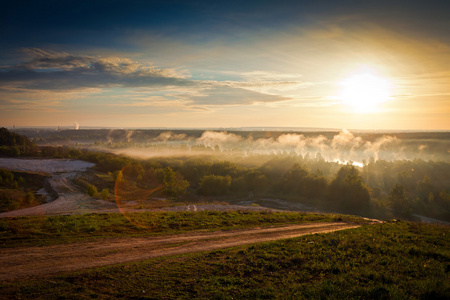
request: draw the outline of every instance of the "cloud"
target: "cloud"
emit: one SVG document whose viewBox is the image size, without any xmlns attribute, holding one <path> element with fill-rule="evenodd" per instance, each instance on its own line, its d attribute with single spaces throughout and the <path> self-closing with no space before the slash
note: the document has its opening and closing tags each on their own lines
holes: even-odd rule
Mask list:
<svg viewBox="0 0 450 300">
<path fill-rule="evenodd" d="M 25 51 L 33 57 L 27 62 L 10 66 L 2 67 L 0 71 L 0 85 L 14 85 L 25 89 L 46 90 L 71 90 L 81 88 L 104 87 L 118 86 L 127 87 L 164 86 L 175 86 L 194 85 L 195 82 L 185 79 L 183 75 L 173 69 L 164 69 L 131 61 L 131 59 L 115 57 L 74 56 L 64 52 L 46 51 L 39 49 L 33 48 Z"/>
<path fill-rule="evenodd" d="M 70 111 L 70 108 L 65 107 L 63 103 L 75 100 L 81 100 L 92 96 L 99 93 L 102 89 L 94 88 L 88 88 L 68 91 L 64 90 L 44 90 L 46 91 L 9 87 L 7 86 L 0 89 L 0 102 L 3 111 L 9 110 L 10 111 L 35 111 L 58 112 L 65 112 Z"/>
<path fill-rule="evenodd" d="M 121 99 L 117 102 L 111 105 L 113 106 L 126 107 L 143 107 L 141 108 L 148 107 L 186 107 L 190 105 L 190 101 L 183 99 L 175 97 L 169 96 L 144 96 L 136 97 L 132 95 L 132 96 L 127 97 L 127 100 L 122 100 L 123 96 L 115 97 Z"/>
<path fill-rule="evenodd" d="M 157 91 L 147 89 L 143 92 L 137 91 L 127 95 L 126 100 L 121 100 L 115 104 L 115 106 L 154 107 L 184 107 L 190 109 L 202 107 L 202 110 L 207 109 L 212 109 L 212 107 L 260 104 L 266 104 L 284 102 L 292 100 L 292 98 L 275 94 L 263 93 L 233 86 L 219 82 L 199 82 L 198 86 L 194 86 L 187 89 L 184 87 L 175 87 L 163 88 Z M 153 93 L 158 93 L 158 95 L 150 95 Z M 122 98 L 116 96 L 113 98 Z"/>
<path fill-rule="evenodd" d="M 208 88 L 201 91 L 201 95 L 189 96 L 191 95 L 186 95 L 189 100 L 194 104 L 201 105 L 248 105 L 258 103 L 264 103 L 279 102 L 284 101 L 292 99 L 290 98 L 278 95 L 265 94 L 240 88 L 234 88 L 227 86 L 217 86 L 219 87 Z"/>
<path fill-rule="evenodd" d="M 292 81 L 267 80 L 267 79 L 294 78 L 289 75 L 259 71 L 244 73 L 243 77 L 252 77 L 254 81 L 216 81 L 194 80 L 186 78 L 185 72 L 172 69 L 166 69 L 133 61 L 127 58 L 78 55 L 35 48 L 22 49 L 28 55 L 28 60 L 22 63 L 0 67 L 0 91 L 11 93 L 19 91 L 23 94 L 30 93 L 37 95 L 42 92 L 63 95 L 63 93 L 73 94 L 74 91 L 95 90 L 101 91 L 110 88 L 123 88 L 124 97 L 119 100 L 114 94 L 110 98 L 110 104 L 114 106 L 127 106 L 144 107 L 148 106 L 171 107 L 192 107 L 196 110 L 205 110 L 207 106 L 250 105 L 257 103 L 274 103 L 293 99 L 288 96 L 278 95 L 279 91 L 305 87 L 311 84 L 306 82 Z M 35 99 L 43 99 L 40 95 Z M 134 91 L 128 91 L 131 87 Z"/>
<path fill-rule="evenodd" d="M 260 81 L 256 80 L 254 81 L 250 81 L 246 82 L 240 81 L 225 81 L 220 83 L 220 84 L 235 88 L 240 88 L 260 92 L 268 92 L 272 91 L 275 92 L 294 90 L 301 88 L 306 88 L 317 84 L 311 82 L 291 81 L 264 81 L 266 80 Z"/>
</svg>

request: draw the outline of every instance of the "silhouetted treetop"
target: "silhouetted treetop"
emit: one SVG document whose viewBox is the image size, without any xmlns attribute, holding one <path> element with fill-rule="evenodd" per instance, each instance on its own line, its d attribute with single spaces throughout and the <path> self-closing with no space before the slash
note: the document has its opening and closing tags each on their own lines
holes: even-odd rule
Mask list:
<svg viewBox="0 0 450 300">
<path fill-rule="evenodd" d="M 0 146 L 31 146 L 33 143 L 26 137 L 22 135 L 17 134 L 13 132 L 11 132 L 7 129 L 3 127 L 1 128 L 0 129 Z"/>
</svg>

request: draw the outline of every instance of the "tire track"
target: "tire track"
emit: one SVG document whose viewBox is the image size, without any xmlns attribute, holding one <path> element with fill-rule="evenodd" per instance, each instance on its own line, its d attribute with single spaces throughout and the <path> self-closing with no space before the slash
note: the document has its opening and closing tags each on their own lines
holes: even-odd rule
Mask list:
<svg viewBox="0 0 450 300">
<path fill-rule="evenodd" d="M 0 281 L 9 281 L 46 276 L 103 266 L 140 261 L 152 258 L 220 249 L 244 245 L 290 238 L 317 233 L 323 233 L 359 227 L 360 225 L 341 223 L 307 223 L 309 224 L 291 225 L 282 227 L 256 228 L 228 231 L 210 232 L 197 232 L 164 237 L 118 238 L 104 239 L 86 242 L 40 247 L 25 247 L 0 250 Z"/>
</svg>

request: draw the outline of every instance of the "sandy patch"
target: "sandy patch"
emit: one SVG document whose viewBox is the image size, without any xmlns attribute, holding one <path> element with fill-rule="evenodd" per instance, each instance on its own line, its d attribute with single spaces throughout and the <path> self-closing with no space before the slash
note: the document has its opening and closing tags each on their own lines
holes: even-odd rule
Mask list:
<svg viewBox="0 0 450 300">
<path fill-rule="evenodd" d="M 77 160 L 53 159 L 28 159 L 0 158 L 0 167 L 11 170 L 35 172 L 43 172 L 53 175 L 48 180 L 46 185 L 45 192 L 56 196 L 52 198 L 47 198 L 54 201 L 37 206 L 8 212 L 0 213 L 0 217 L 14 217 L 44 215 L 53 215 L 90 213 L 105 210 L 110 210 L 114 212 L 119 212 L 115 203 L 93 198 L 79 191 L 78 188 L 72 185 L 71 180 L 81 173 L 94 166 L 94 164 L 88 162 Z"/>
<path fill-rule="evenodd" d="M 5 158 L 0 158 L 0 168 L 20 171 L 41 172 L 52 174 L 58 173 L 79 172 L 83 172 L 90 168 L 96 164 L 78 160 L 54 159 L 27 159 Z"/>
</svg>

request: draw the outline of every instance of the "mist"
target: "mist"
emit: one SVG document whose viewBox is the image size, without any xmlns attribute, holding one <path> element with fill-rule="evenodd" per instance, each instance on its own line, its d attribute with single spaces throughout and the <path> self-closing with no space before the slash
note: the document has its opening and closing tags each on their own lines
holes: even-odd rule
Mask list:
<svg viewBox="0 0 450 300">
<path fill-rule="evenodd" d="M 24 129 L 16 131 L 29 137 L 39 145 L 68 146 L 82 147 L 120 154 L 142 159 L 159 157 L 212 155 L 229 159 L 240 159 L 268 155 L 292 155 L 344 164 L 351 163 L 356 166 L 362 166 L 370 161 L 384 160 L 388 161 L 420 159 L 426 161 L 437 161 L 450 162 L 450 132 L 361 132 L 348 130 L 315 132 L 307 131 L 300 132 L 290 131 L 267 131 L 255 130 L 251 131 L 237 130 L 228 131 L 206 130 L 155 130 L 109 129 L 81 129 L 75 130 L 63 130 L 59 131 L 47 130 Z"/>
<path fill-rule="evenodd" d="M 341 164 L 351 164 L 360 167 L 370 161 L 386 160 L 387 161 L 419 159 L 450 162 L 450 141 L 446 139 L 432 138 L 432 136 L 425 138 L 418 138 L 418 133 L 402 137 L 392 134 L 355 134 L 345 129 L 336 133 L 302 133 L 270 132 L 246 132 L 208 131 L 182 133 L 170 131 L 163 131 L 153 137 L 145 136 L 142 131 L 120 130 L 116 131 L 112 130 L 107 134 L 105 142 L 95 144 L 98 148 L 115 153 L 142 159 L 158 157 L 211 155 L 226 157 L 248 157 L 266 155 L 292 155 L 310 158 L 320 159 Z"/>
<path fill-rule="evenodd" d="M 12 149 L 8 153 L 18 156 L 32 151 L 43 157 L 82 159 L 95 164 L 95 171 L 111 174 L 121 170 L 144 189 L 154 182 L 163 180 L 162 174 L 172 171 L 183 189 L 170 192 L 180 192 L 193 201 L 202 201 L 203 197 L 217 197 L 237 200 L 257 197 L 263 201 L 269 197 L 297 203 L 305 203 L 319 209 L 386 218 L 397 216 L 412 219 L 414 214 L 444 220 L 449 220 L 450 194 L 448 179 L 450 175 L 450 132 L 361 132 L 348 130 L 315 132 L 271 131 L 243 131 L 185 130 L 80 129 L 58 131 L 50 130 L 28 131 L 28 136 L 42 148 L 24 149 Z"/>
</svg>

